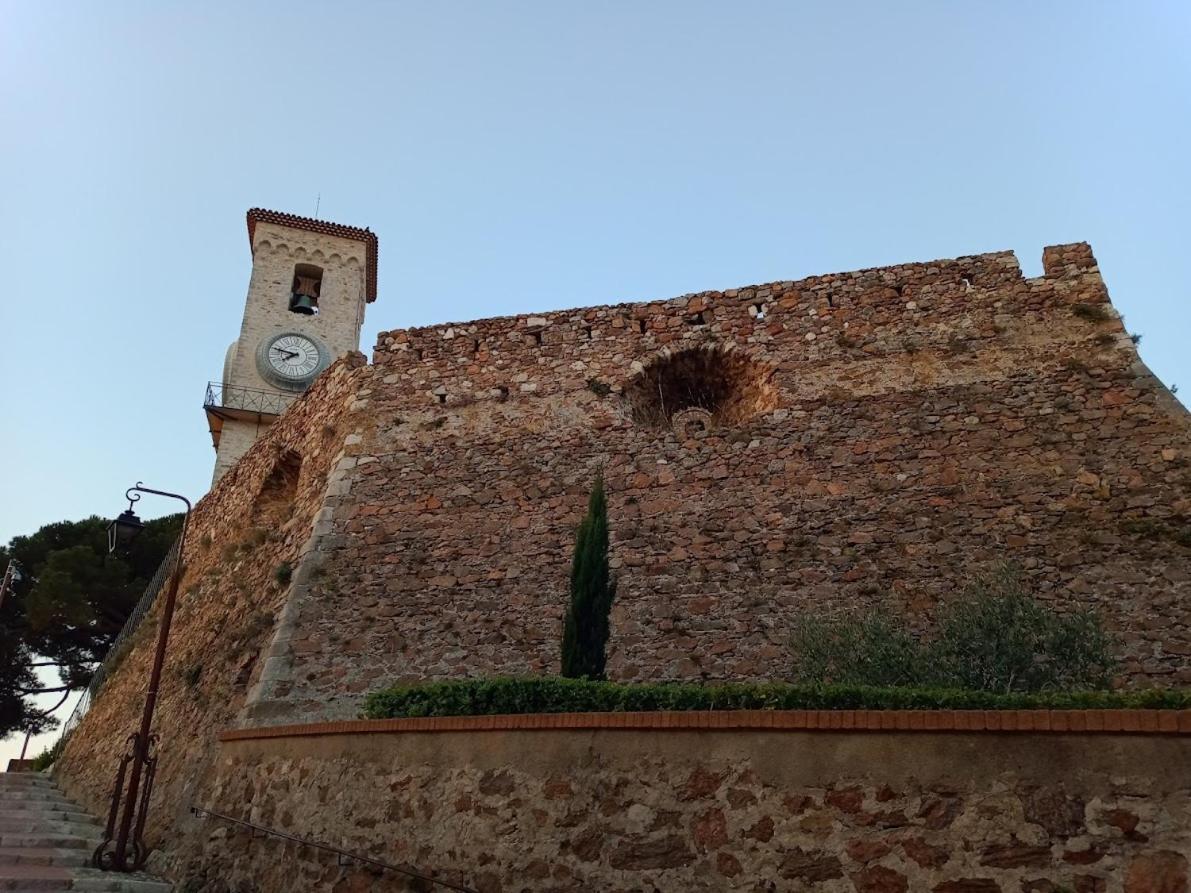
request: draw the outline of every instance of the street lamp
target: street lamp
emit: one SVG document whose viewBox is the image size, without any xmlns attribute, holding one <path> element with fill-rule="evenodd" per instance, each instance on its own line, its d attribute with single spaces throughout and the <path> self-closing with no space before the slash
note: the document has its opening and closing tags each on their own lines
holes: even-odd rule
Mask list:
<svg viewBox="0 0 1191 893">
<path fill-rule="evenodd" d="M 143 524 L 133 510 L 135 502 L 141 500 L 139 494 L 133 492 L 134 487 L 126 493 L 130 506 L 108 525 L 107 529 L 109 554 L 115 553 L 119 550 L 127 548 L 143 529 Z"/>
<path fill-rule="evenodd" d="M 114 552 L 128 545 L 144 527 L 133 510 L 134 503 L 140 499 L 139 493 L 148 493 L 181 500 L 186 507 L 174 565 L 160 619 L 156 650 L 139 730 L 128 737 L 125 753 L 121 756 L 103 840 L 92 855 L 92 864 L 104 870 L 135 871 L 142 867 L 149 853 L 142 838 L 157 762 L 156 748 L 157 736 L 150 733 L 175 603 L 183 568 L 183 551 L 191 503 L 180 495 L 145 487 L 138 482 L 125 493 L 130 507 L 108 526 L 109 551 Z"/>
</svg>

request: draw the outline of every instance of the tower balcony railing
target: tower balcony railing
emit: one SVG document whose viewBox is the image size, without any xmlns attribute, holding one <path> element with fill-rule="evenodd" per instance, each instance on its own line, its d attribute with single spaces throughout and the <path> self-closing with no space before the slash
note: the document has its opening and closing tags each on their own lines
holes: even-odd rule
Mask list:
<svg viewBox="0 0 1191 893">
<path fill-rule="evenodd" d="M 299 394 L 236 386 L 214 381 L 208 382 L 203 407 L 208 410 L 261 415 L 280 415 Z"/>
</svg>

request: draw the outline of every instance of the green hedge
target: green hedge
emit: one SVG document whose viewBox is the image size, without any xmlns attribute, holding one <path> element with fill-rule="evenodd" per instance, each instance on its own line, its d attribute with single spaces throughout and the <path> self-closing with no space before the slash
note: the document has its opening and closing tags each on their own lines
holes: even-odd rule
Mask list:
<svg viewBox="0 0 1191 893">
<path fill-rule="evenodd" d="M 1191 709 L 1191 690 L 1104 691 L 1025 694 L 999 694 L 977 691 L 830 685 L 752 684 L 625 684 L 550 677 L 496 678 L 398 685 L 368 695 L 362 716 L 372 718 L 585 712 L 820 709 L 1062 709 L 1124 708 Z"/>
</svg>

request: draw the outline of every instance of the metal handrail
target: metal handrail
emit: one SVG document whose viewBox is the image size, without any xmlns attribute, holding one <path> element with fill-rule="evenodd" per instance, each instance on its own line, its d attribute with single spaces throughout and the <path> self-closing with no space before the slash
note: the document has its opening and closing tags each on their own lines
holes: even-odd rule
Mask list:
<svg viewBox="0 0 1191 893">
<path fill-rule="evenodd" d="M 256 832 L 335 854 L 339 857 L 340 864 L 345 864 L 343 860 L 355 861 L 424 881 L 461 893 L 478 893 L 473 889 L 375 859 L 277 830 L 262 826 L 197 806 L 191 805 L 190 812 L 198 818 L 206 817 L 213 818 L 244 827 Z"/>
<path fill-rule="evenodd" d="M 230 385 L 225 383 L 212 381 L 207 384 L 204 402 L 204 408 L 239 410 L 264 414 L 280 415 L 299 394 Z"/>
</svg>

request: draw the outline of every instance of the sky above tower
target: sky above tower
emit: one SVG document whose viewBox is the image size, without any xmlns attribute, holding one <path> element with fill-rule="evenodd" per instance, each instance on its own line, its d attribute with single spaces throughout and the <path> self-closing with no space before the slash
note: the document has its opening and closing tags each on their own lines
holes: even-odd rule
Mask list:
<svg viewBox="0 0 1191 893">
<path fill-rule="evenodd" d="M 379 296 L 369 307 L 361 347 L 368 353 L 380 329 L 647 298 L 874 266 L 1012 248 L 1028 275 L 1038 275 L 1043 245 L 1089 240 L 1128 329 L 1143 334 L 1141 356 L 1164 382 L 1191 385 L 1186 341 L 1191 325 L 1184 270 L 1191 208 L 1191 8 L 1184 3 L 1015 3 L 557 2 L 349 3 L 19 3 L 0 1 L 0 245 L 4 442 L 0 540 L 49 522 L 120 510 L 124 488 L 137 480 L 197 497 L 206 490 L 214 458 L 200 403 L 240 324 L 250 265 L 243 213 L 254 205 L 369 227 L 380 236 Z M 144 501 L 147 516 L 173 509 Z"/>
</svg>

